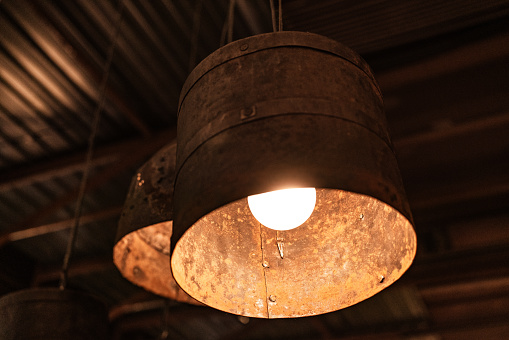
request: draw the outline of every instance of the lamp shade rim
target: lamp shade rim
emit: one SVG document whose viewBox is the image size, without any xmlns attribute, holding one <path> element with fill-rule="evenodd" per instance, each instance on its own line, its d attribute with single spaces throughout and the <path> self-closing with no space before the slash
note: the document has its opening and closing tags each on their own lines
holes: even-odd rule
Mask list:
<svg viewBox="0 0 509 340">
<path fill-rule="evenodd" d="M 342 190 L 317 188 L 317 210 L 310 216 L 311 220 L 292 230 L 276 231 L 263 226 L 247 213 L 247 198 L 238 200 L 217 209 L 204 216 L 191 227 L 177 242 L 171 257 L 171 269 L 177 283 L 188 294 L 204 304 L 229 313 L 260 318 L 291 318 L 317 315 L 349 307 L 378 293 L 391 285 L 403 275 L 411 265 L 417 250 L 417 239 L 412 221 L 395 208 L 370 196 Z M 338 198 L 331 210 L 338 214 L 340 222 L 333 222 L 329 219 L 321 219 L 320 209 L 325 208 L 332 198 Z M 229 221 L 220 225 L 216 223 L 219 216 L 232 216 L 234 211 L 238 214 L 235 218 L 243 220 L 242 227 L 237 233 Z M 218 299 L 213 295 L 231 280 L 235 280 L 235 284 L 225 297 Z M 225 252 L 215 252 L 215 246 L 229 241 L 236 242 Z M 283 242 L 284 254 L 269 250 L 276 249 L 277 238 Z M 197 272 L 208 278 L 212 272 L 218 276 L 204 281 Z M 250 250 L 238 251 L 247 245 L 252 245 Z M 278 289 L 276 283 L 283 279 L 283 286 Z M 282 269 L 285 274 L 280 277 L 275 273 Z M 239 264 L 245 264 L 249 269 L 239 269 Z M 345 257 L 345 253 L 355 253 L 352 258 Z M 193 255 L 186 254 L 186 249 L 193 249 Z M 224 238 L 215 239 L 217 234 L 225 234 Z M 343 291 L 355 288 L 354 294 Z M 238 294 L 245 294 L 241 300 Z M 303 274 L 310 270 L 313 274 Z M 252 279 L 258 276 L 260 281 Z M 213 259 L 210 263 L 205 259 Z"/>
</svg>

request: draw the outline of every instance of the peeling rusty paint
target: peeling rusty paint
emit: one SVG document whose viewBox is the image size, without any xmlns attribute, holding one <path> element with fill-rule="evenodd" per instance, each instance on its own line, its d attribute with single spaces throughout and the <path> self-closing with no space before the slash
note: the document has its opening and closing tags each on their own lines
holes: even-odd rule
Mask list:
<svg viewBox="0 0 509 340">
<path fill-rule="evenodd" d="M 277 318 L 316 315 L 347 307 L 374 295 L 397 280 L 410 265 L 415 254 L 416 240 L 411 223 L 402 215 L 386 204 L 368 196 L 339 190 L 327 189 L 317 189 L 317 205 L 309 220 L 296 229 L 281 232 L 285 243 L 285 257 L 281 258 L 277 244 L 277 232 L 260 225 L 250 212 L 245 199 L 239 200 L 214 211 L 201 219 L 179 240 L 172 258 L 175 278 L 184 290 L 203 303 L 228 312 L 254 317 Z M 245 221 L 240 225 L 228 217 L 233 210 Z M 359 223 L 359 216 L 362 210 L 365 216 L 363 222 Z M 385 278 L 381 283 L 381 275 Z"/>
<path fill-rule="evenodd" d="M 175 210 L 172 249 L 172 268 L 176 281 L 186 292 L 203 303 L 228 312 L 249 316 L 271 318 L 309 316 L 344 308 L 372 296 L 398 279 L 411 264 L 416 250 L 416 238 L 409 209 L 386 124 L 381 95 L 369 68 L 355 52 L 329 39 L 311 34 L 295 32 L 281 32 L 252 37 L 229 44 L 208 57 L 192 72 L 182 90 L 178 126 L 177 171 L 175 183 Z M 286 187 L 317 187 L 317 202 L 314 213 L 303 225 L 293 230 L 277 233 L 260 225 L 251 214 L 246 202 L 247 196 Z"/>
<path fill-rule="evenodd" d="M 142 287 L 156 294 L 182 302 L 199 304 L 179 287 L 173 278 L 170 266 L 170 245 L 172 232 L 173 202 L 173 185 L 175 169 L 176 145 L 170 144 L 161 149 L 146 163 L 141 167 L 133 178 L 129 192 L 120 218 L 116 244 L 113 253 L 114 263 L 124 277 L 133 283 Z"/>
</svg>

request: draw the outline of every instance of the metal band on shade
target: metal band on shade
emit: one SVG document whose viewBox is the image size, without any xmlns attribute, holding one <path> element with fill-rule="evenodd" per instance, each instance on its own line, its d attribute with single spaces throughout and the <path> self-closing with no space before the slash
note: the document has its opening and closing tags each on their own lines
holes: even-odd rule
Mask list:
<svg viewBox="0 0 509 340">
<path fill-rule="evenodd" d="M 415 255 L 416 239 L 411 215 L 388 133 L 380 90 L 367 64 L 354 52 L 333 40 L 313 34 L 296 32 L 278 32 L 242 39 L 219 49 L 197 66 L 184 85 L 179 105 L 177 167 L 175 186 L 175 211 L 172 241 L 172 270 L 177 283 L 190 295 L 201 302 L 227 312 L 248 316 L 271 318 L 296 317 L 320 314 L 347 307 L 374 295 L 398 279 L 410 265 Z M 316 187 L 317 201 L 313 214 L 304 224 L 293 230 L 276 232 L 261 225 L 252 215 L 247 204 L 247 196 L 289 187 Z"/>
<path fill-rule="evenodd" d="M 160 150 L 138 170 L 132 181 L 119 222 L 113 256 L 115 264 L 123 276 L 134 284 L 154 293 L 177 301 L 198 304 L 196 300 L 188 296 L 175 282 L 171 273 L 170 264 L 170 241 L 172 233 L 173 203 L 173 190 L 175 169 L 176 143 L 171 143 Z"/>
</svg>

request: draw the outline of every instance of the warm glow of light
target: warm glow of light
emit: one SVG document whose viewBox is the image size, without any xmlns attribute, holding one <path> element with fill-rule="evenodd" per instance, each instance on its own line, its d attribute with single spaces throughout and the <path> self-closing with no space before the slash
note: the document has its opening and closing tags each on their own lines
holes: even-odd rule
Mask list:
<svg viewBox="0 0 509 340">
<path fill-rule="evenodd" d="M 304 223 L 311 215 L 314 209 L 316 201 L 316 192 L 315 188 L 293 188 L 280 190 L 254 195 L 248 197 L 248 204 L 252 214 L 260 223 L 269 228 L 276 230 L 289 230 L 297 227 Z"/>
</svg>

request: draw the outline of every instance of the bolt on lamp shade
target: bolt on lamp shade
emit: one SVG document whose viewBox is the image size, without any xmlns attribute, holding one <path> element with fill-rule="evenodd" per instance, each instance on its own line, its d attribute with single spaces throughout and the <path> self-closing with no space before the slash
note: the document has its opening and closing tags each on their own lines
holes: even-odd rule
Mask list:
<svg viewBox="0 0 509 340">
<path fill-rule="evenodd" d="M 188 77 L 180 97 L 178 123 L 177 172 L 174 197 L 175 201 L 171 265 L 176 282 L 192 297 L 205 304 L 227 312 L 253 317 L 276 318 L 310 316 L 341 309 L 366 299 L 393 283 L 408 269 L 415 255 L 416 239 L 412 219 L 389 136 L 379 88 L 368 66 L 355 52 L 328 38 L 308 33 L 279 32 L 255 36 L 234 42 L 216 51 L 199 64 Z M 248 196 L 290 187 L 316 187 L 316 203 L 312 214 L 304 224 L 292 230 L 276 231 L 261 225 L 251 214 L 247 201 Z"/>
<path fill-rule="evenodd" d="M 42 289 L 32 289 L 15 292 L 0 298 L 0 338 L 4 340 L 26 339 L 49 340 L 66 340 L 70 339 L 83 340 L 104 340 L 109 339 L 108 328 L 108 317 L 107 310 L 103 303 L 87 294 L 75 291 L 65 290 L 60 290 L 56 288 L 46 288 Z"/>
<path fill-rule="evenodd" d="M 172 231 L 173 199 L 173 190 L 175 170 L 176 150 L 176 144 L 172 143 L 164 147 L 142 166 L 138 170 L 132 181 L 120 219 L 113 254 L 114 263 L 125 278 L 151 292 L 178 301 L 198 304 L 198 302 L 190 297 L 177 285 L 172 276 L 170 266 L 170 243 Z"/>
</svg>

